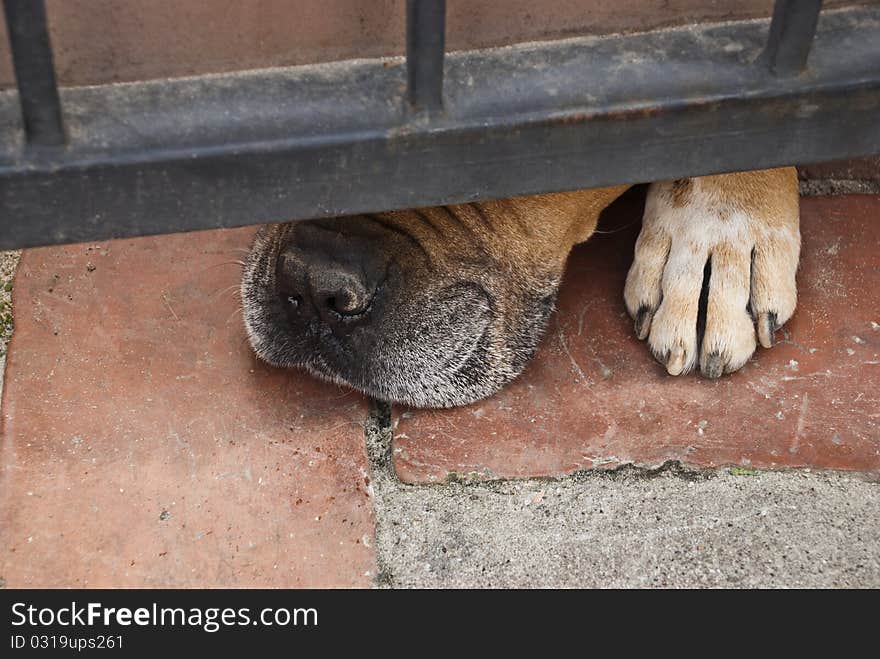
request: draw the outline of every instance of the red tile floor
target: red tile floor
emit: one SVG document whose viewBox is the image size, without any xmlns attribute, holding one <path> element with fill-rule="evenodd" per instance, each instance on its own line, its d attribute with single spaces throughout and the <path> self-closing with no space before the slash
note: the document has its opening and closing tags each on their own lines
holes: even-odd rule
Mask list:
<svg viewBox="0 0 880 659">
<path fill-rule="evenodd" d="M 774 348 L 759 351 L 741 371 L 715 381 L 696 376 L 669 377 L 635 335 L 621 297 L 637 231 L 640 208 L 634 199 L 623 200 L 599 227 L 616 233 L 598 235 L 572 253 L 555 317 L 539 352 L 520 379 L 493 398 L 455 411 L 435 412 L 399 410 L 395 418 L 394 465 L 401 479 L 411 482 L 437 482 L 451 476 L 481 479 L 559 475 L 596 467 L 607 468 L 629 463 L 649 467 L 674 459 L 696 466 L 804 467 L 880 471 L 880 200 L 869 195 L 802 200 L 803 253 L 799 275 L 799 307 Z"/>
<path fill-rule="evenodd" d="M 30 250 L 23 255 L 14 290 L 16 329 L 8 355 L 0 432 L 0 576 L 8 586 L 370 586 L 374 575 L 373 510 L 362 427 L 367 402 L 355 392 L 261 365 L 250 354 L 236 309 L 237 249 L 247 246 L 251 228 Z M 450 476 L 493 478 L 555 475 L 628 463 L 652 466 L 673 458 L 697 466 L 805 467 L 880 472 L 880 197 L 809 198 L 803 201 L 804 250 L 799 311 L 774 349 L 760 352 L 741 372 L 719 381 L 667 377 L 634 336 L 620 296 L 637 228 L 638 199 L 625 200 L 603 223 L 604 233 L 573 253 L 558 309 L 539 354 L 523 376 L 503 392 L 479 404 L 446 412 L 395 409 L 394 465 L 401 479 L 414 482 L 440 481 Z"/>
<path fill-rule="evenodd" d="M 14 282 L 16 330 L 9 351 L 4 391 L 0 481 L 0 574 L 10 586 L 351 586 L 371 584 L 373 519 L 362 425 L 367 409 L 360 395 L 261 365 L 248 350 L 232 290 L 240 269 L 233 263 L 254 230 L 242 229 L 25 251 Z"/>
</svg>

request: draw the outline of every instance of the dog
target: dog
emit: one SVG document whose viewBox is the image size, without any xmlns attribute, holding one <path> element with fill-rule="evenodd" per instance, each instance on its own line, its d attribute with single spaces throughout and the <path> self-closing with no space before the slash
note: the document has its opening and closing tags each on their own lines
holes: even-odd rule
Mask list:
<svg viewBox="0 0 880 659">
<path fill-rule="evenodd" d="M 243 317 L 250 344 L 261 359 L 280 367 L 301 367 L 320 377 L 351 386 L 374 398 L 419 407 L 448 407 L 467 404 L 493 394 L 518 375 L 535 352 L 552 310 L 569 251 L 594 233 L 600 212 L 630 186 L 618 186 L 444 206 L 267 225 L 259 229 L 245 262 L 241 285 Z M 712 379 L 741 368 L 760 345 L 771 348 L 775 333 L 791 316 L 796 306 L 796 274 L 800 249 L 798 188 L 794 167 L 655 182 L 648 189 L 642 226 L 622 296 L 637 333 L 673 377 L 697 369 Z M 698 311 L 704 287 L 708 289 L 704 328 L 698 329 Z"/>
</svg>

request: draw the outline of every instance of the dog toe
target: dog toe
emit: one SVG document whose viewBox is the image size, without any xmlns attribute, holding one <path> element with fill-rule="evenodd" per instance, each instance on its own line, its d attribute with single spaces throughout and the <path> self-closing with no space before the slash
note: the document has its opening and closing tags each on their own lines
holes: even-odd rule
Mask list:
<svg viewBox="0 0 880 659">
<path fill-rule="evenodd" d="M 628 274 L 624 291 L 624 299 L 629 313 L 634 321 L 636 334 L 641 341 L 648 337 L 654 316 L 660 304 L 662 295 L 662 277 L 670 248 L 671 240 L 666 232 L 646 225 L 640 234 L 636 244 L 633 263 Z"/>
<path fill-rule="evenodd" d="M 672 244 L 666 263 L 661 283 L 662 300 L 650 323 L 647 333 L 648 345 L 655 357 L 663 364 L 670 375 L 679 375 L 693 370 L 698 358 L 697 318 L 706 256 L 699 246 L 685 243 Z"/>
<path fill-rule="evenodd" d="M 710 263 L 705 329 L 702 341 L 700 365 L 702 373 L 708 377 L 715 377 L 737 370 L 743 366 L 754 352 L 756 346 L 755 329 L 752 319 L 748 312 L 750 292 L 750 248 L 735 244 L 723 242 L 713 247 Z"/>
<path fill-rule="evenodd" d="M 800 247 L 800 237 L 796 227 L 786 227 L 774 232 L 764 240 L 759 242 L 754 251 L 752 262 L 750 304 L 760 344 L 767 349 L 775 344 L 774 334 L 793 314 L 796 304 L 797 296 L 795 280 Z"/>
</svg>

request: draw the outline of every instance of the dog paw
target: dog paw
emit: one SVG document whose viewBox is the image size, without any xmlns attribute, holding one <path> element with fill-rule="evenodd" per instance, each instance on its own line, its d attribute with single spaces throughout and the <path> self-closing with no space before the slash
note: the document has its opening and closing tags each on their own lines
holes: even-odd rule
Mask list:
<svg viewBox="0 0 880 659">
<path fill-rule="evenodd" d="M 755 351 L 757 342 L 767 349 L 773 345 L 775 331 L 791 317 L 796 304 L 795 278 L 800 246 L 797 182 L 793 168 L 652 183 L 649 189 L 641 233 L 636 243 L 634 260 L 627 277 L 624 298 L 638 335 L 672 376 L 686 373 L 698 366 L 705 376 L 714 378 L 741 368 Z"/>
</svg>

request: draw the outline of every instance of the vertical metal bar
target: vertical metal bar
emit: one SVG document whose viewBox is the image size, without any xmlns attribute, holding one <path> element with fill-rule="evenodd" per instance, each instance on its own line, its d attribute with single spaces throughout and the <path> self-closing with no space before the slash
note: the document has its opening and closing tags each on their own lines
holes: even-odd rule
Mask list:
<svg viewBox="0 0 880 659">
<path fill-rule="evenodd" d="M 436 110 L 442 107 L 443 72 L 445 39 L 445 0 L 407 0 L 407 59 L 408 95 L 410 103 L 417 108 Z"/>
<path fill-rule="evenodd" d="M 765 53 L 765 57 L 771 71 L 780 76 L 796 75 L 804 70 L 815 33 L 822 0 L 776 0 Z"/>
<path fill-rule="evenodd" d="M 4 0 L 4 9 L 27 142 L 31 145 L 54 146 L 63 144 L 65 140 L 61 105 L 58 92 L 50 42 L 44 0 Z"/>
</svg>

